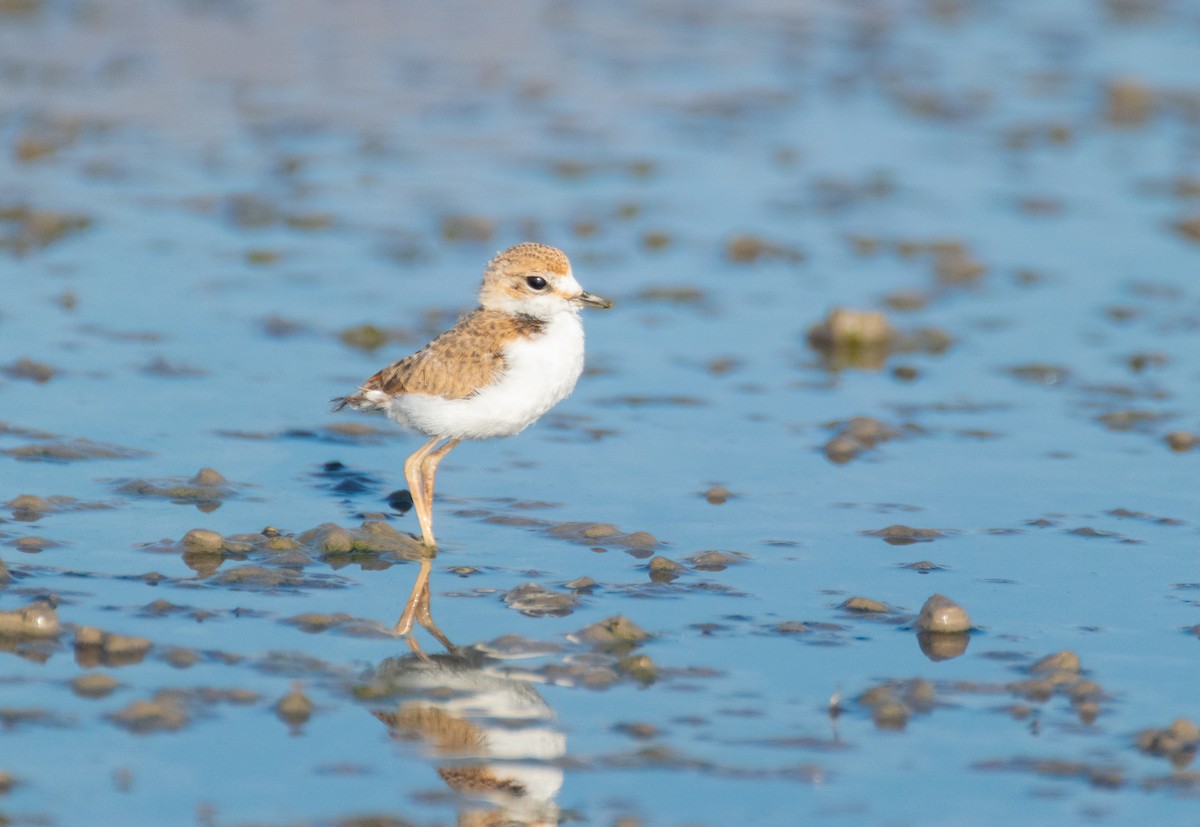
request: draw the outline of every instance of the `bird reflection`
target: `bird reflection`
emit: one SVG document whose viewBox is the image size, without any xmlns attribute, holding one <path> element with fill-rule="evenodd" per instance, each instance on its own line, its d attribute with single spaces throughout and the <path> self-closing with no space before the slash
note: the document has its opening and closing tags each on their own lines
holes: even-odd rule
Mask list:
<svg viewBox="0 0 1200 827">
<path fill-rule="evenodd" d="M 503 655 L 484 644 L 456 648 L 435 625 L 431 615 L 429 582 L 431 559 L 425 560 L 396 630 L 405 637 L 414 654 L 385 660 L 367 675 L 353 693 L 367 703 L 375 717 L 386 725 L 393 739 L 421 743 L 440 777 L 460 798 L 457 824 L 467 827 L 504 824 L 537 827 L 556 825 L 560 817 L 556 799 L 563 782 L 563 770 L 554 764 L 566 755 L 566 736 L 554 725 L 554 711 L 530 683 L 506 667 Z M 412 624 L 419 623 L 447 648 L 447 654 L 426 654 L 415 641 Z"/>
</svg>

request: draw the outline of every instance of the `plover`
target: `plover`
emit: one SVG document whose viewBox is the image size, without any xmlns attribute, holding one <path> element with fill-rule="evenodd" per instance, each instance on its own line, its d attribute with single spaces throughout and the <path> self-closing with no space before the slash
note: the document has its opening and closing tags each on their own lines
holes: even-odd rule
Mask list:
<svg viewBox="0 0 1200 827">
<path fill-rule="evenodd" d="M 405 461 L 404 469 L 425 544 L 436 548 L 432 527 L 433 490 L 437 467 L 449 451 L 464 440 L 506 437 L 521 432 L 572 392 L 584 366 L 584 333 L 579 311 L 583 307 L 610 308 L 613 302 L 584 291 L 574 277 L 568 259 L 561 250 L 537 243 L 521 243 L 496 255 L 486 266 L 478 296 L 479 306 L 419 351 L 380 370 L 365 381 L 355 393 L 334 400 L 336 411 L 348 406 L 362 412 L 382 412 L 405 427 L 424 433 L 430 438 Z"/>
</svg>

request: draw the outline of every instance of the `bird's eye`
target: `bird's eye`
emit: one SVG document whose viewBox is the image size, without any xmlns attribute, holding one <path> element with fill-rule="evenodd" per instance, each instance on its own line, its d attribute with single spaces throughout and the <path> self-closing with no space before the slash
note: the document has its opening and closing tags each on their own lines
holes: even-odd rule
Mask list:
<svg viewBox="0 0 1200 827">
<path fill-rule="evenodd" d="M 527 285 L 532 289 L 536 291 L 540 291 L 545 289 L 547 285 L 547 280 L 539 276 L 531 276 L 526 278 Z"/>
</svg>

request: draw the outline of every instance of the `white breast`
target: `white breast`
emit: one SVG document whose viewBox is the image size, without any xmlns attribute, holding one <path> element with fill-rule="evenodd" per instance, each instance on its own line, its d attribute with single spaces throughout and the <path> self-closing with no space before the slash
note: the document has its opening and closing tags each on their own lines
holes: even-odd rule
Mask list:
<svg viewBox="0 0 1200 827">
<path fill-rule="evenodd" d="M 401 395 L 390 399 L 388 414 L 399 422 L 431 435 L 463 439 L 480 439 L 510 436 L 523 430 L 571 393 L 582 371 L 584 360 L 584 334 L 581 320 L 576 312 L 562 312 L 550 318 L 541 334 L 531 339 L 518 339 L 504 347 L 505 371 L 498 380 L 471 397 L 453 400 L 419 394 Z"/>
</svg>

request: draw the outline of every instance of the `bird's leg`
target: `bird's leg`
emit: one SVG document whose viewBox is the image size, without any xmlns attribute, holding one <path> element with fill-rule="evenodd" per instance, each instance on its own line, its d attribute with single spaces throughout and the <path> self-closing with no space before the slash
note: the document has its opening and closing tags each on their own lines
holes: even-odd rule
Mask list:
<svg viewBox="0 0 1200 827">
<path fill-rule="evenodd" d="M 421 530 L 423 539 L 426 545 L 432 547 L 436 546 L 432 531 L 432 523 L 431 502 L 425 501 L 425 492 L 426 488 L 422 476 L 422 466 L 426 456 L 441 439 L 437 437 L 433 437 L 425 443 L 406 459 L 404 466 L 404 472 L 414 504 Z"/>
<path fill-rule="evenodd" d="M 433 513 L 433 480 L 438 474 L 438 466 L 444 456 L 462 440 L 460 439 L 446 439 L 445 444 L 431 454 L 426 454 L 425 459 L 421 461 L 421 479 L 425 481 L 425 501 L 430 509 L 431 518 Z"/>
<path fill-rule="evenodd" d="M 425 544 L 432 547 L 437 547 L 433 540 L 433 479 L 438 475 L 438 464 L 447 453 L 459 443 L 461 439 L 446 439 L 445 443 L 435 451 L 426 451 L 421 456 L 421 465 L 420 474 L 422 487 L 421 492 L 421 498 L 425 505 L 425 519 L 421 523 L 421 533 L 425 538 Z M 419 513 L 417 518 L 422 519 Z M 411 456 L 408 461 L 413 461 Z"/>
</svg>

